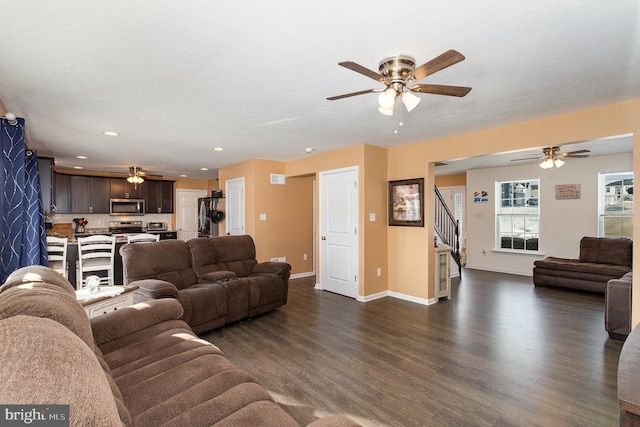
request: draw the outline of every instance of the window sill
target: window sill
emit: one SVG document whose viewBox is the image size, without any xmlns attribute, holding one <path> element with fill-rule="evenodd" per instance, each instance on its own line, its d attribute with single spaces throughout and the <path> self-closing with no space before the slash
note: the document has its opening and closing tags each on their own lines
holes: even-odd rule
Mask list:
<svg viewBox="0 0 640 427">
<path fill-rule="evenodd" d="M 526 250 L 512 249 L 498 248 L 494 248 L 491 252 L 504 253 L 514 254 L 521 255 L 527 255 L 531 256 L 544 257 L 545 255 L 543 252 L 539 251 Z"/>
</svg>

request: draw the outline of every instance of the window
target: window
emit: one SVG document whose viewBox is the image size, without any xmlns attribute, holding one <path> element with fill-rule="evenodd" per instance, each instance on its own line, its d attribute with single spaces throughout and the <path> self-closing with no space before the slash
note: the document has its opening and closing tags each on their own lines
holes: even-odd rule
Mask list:
<svg viewBox="0 0 640 427">
<path fill-rule="evenodd" d="M 622 172 L 620 173 L 607 173 L 599 175 L 599 236 L 610 237 L 617 237 L 624 236 L 632 238 L 633 206 L 633 172 Z"/>
<path fill-rule="evenodd" d="M 496 182 L 496 194 L 500 196 L 496 202 L 496 247 L 501 249 L 531 251 L 538 251 L 539 245 L 539 178 L 513 181 L 502 181 Z"/>
</svg>

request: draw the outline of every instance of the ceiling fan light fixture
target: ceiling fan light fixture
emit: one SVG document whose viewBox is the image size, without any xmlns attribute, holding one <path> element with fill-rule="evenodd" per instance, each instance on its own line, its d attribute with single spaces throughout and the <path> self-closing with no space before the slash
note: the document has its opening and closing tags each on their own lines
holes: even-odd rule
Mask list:
<svg viewBox="0 0 640 427">
<path fill-rule="evenodd" d="M 562 160 L 558 158 L 557 157 L 554 161 L 553 159 L 553 164 L 557 167 L 555 168 L 560 168 L 561 166 L 565 164 L 566 163 Z"/>
<path fill-rule="evenodd" d="M 378 96 L 378 100 L 380 107 L 386 109 L 393 108 L 395 104 L 395 100 L 397 93 L 395 89 L 391 87 L 389 87 Z"/>
<path fill-rule="evenodd" d="M 554 165 L 554 163 L 552 159 L 551 158 L 547 158 L 539 164 L 540 167 L 544 169 L 548 169 L 553 167 Z"/>
<path fill-rule="evenodd" d="M 410 112 L 420 103 L 421 99 L 410 92 L 404 92 L 401 96 L 402 101 L 406 108 L 408 112 Z"/>
<path fill-rule="evenodd" d="M 128 182 L 134 184 L 134 188 L 138 188 L 137 187 L 138 184 L 142 184 L 144 181 L 142 169 L 141 167 L 133 166 L 129 167 L 130 175 L 127 179 Z"/>
<path fill-rule="evenodd" d="M 387 116 L 393 116 L 394 111 L 394 107 L 392 106 L 388 108 L 387 108 L 380 106 L 378 109 L 379 112 Z"/>
</svg>

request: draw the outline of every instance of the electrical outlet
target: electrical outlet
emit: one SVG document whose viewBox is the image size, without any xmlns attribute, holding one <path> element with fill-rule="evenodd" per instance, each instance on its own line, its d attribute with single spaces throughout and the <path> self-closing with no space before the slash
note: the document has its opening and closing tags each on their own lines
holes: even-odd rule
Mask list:
<svg viewBox="0 0 640 427">
<path fill-rule="evenodd" d="M 308 260 L 308 256 L 305 252 L 305 254 L 303 254 L 303 260 L 306 261 Z"/>
<path fill-rule="evenodd" d="M 382 275 L 382 271 L 381 268 L 377 268 L 377 272 L 376 270 L 377 276 L 381 276 Z"/>
</svg>

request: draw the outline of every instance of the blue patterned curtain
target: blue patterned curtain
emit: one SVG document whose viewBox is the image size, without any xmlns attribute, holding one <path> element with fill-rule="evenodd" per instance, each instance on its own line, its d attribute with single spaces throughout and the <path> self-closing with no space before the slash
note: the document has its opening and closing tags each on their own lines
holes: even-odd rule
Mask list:
<svg viewBox="0 0 640 427">
<path fill-rule="evenodd" d="M 10 273 L 21 267 L 35 264 L 48 265 L 44 219 L 36 152 L 27 150 L 25 143 L 25 127 L 24 119 L 18 118 L 17 123 L 12 124 L 4 118 L 0 118 L 0 142 L 2 153 L 0 175 L 0 211 L 2 215 L 2 221 L 0 225 L 1 249 L 0 256 L 0 284 L 4 282 Z"/>
</svg>

